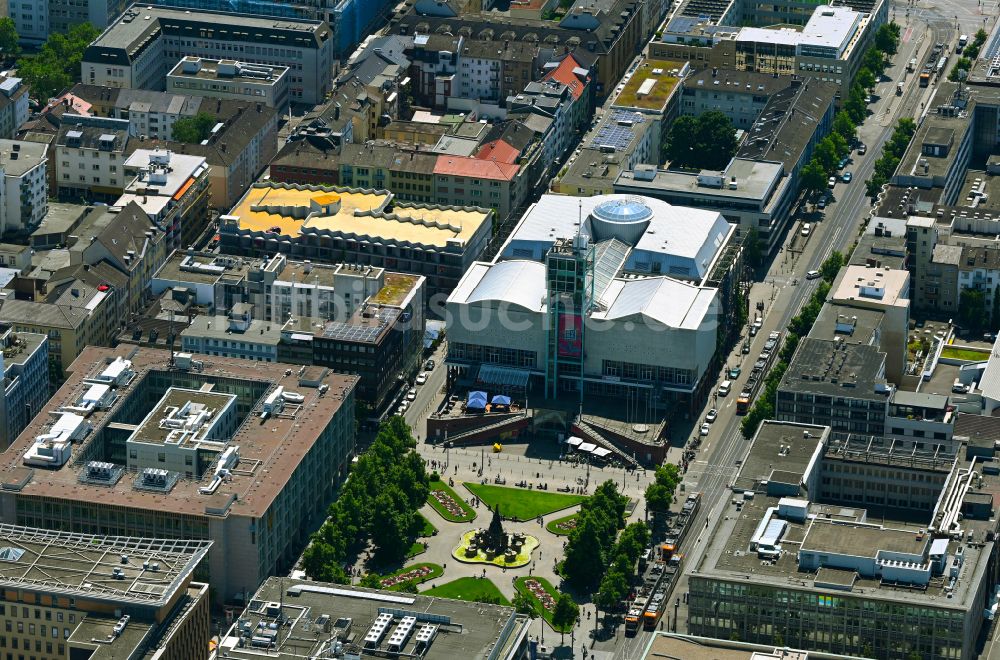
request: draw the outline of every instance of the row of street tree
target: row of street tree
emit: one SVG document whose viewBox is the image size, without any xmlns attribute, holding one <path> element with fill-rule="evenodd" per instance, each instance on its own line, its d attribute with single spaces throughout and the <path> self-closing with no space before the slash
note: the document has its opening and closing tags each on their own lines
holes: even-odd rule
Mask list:
<svg viewBox="0 0 1000 660">
<path fill-rule="evenodd" d="M 864 54 L 862 63 L 842 109 L 834 117 L 831 133 L 817 143 L 811 159 L 800 171 L 800 186 L 804 191 L 813 192 L 826 190 L 828 178 L 836 173 L 840 162 L 849 156 L 856 137 L 857 128 L 866 119 L 868 112 L 868 95 L 875 87 L 885 70 L 888 58 L 897 52 L 901 29 L 895 22 L 881 25 L 876 33 L 874 43 Z"/>
<path fill-rule="evenodd" d="M 638 559 L 650 542 L 650 530 L 644 522 L 636 522 L 625 526 L 626 497 L 618 493 L 615 483 L 609 480 L 601 484 L 592 496 L 582 504 L 575 528 L 568 539 L 561 571 L 568 584 L 582 593 L 592 593 L 597 590 L 594 600 L 597 607 L 606 612 L 615 611 L 628 595 Z"/>
<path fill-rule="evenodd" d="M 839 271 L 845 263 L 845 258 L 840 252 L 834 251 L 822 264 L 820 270 L 822 279 L 810 298 L 799 314 L 792 318 L 786 331 L 778 361 L 769 372 L 755 401 L 741 422 L 741 433 L 748 439 L 753 437 L 762 421 L 775 418 L 775 405 L 777 388 L 794 354 L 801 337 L 808 335 L 825 302 L 831 286 Z"/>
<path fill-rule="evenodd" d="M 371 545 L 376 563 L 384 565 L 400 562 L 424 525 L 418 511 L 426 501 L 429 493 L 429 481 L 424 461 L 415 450 L 416 442 L 402 417 L 394 416 L 382 424 L 374 441 L 367 451 L 359 457 L 338 498 L 330 507 L 328 519 L 314 536 L 303 557 L 303 569 L 312 579 L 342 583 L 349 582 L 343 566 L 347 558 Z"/>
</svg>

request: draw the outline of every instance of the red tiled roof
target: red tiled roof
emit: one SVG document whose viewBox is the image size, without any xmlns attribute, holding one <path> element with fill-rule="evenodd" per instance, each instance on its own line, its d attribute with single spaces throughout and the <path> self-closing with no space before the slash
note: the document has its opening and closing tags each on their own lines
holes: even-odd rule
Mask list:
<svg viewBox="0 0 1000 660">
<path fill-rule="evenodd" d="M 71 110 L 76 114 L 89 116 L 91 113 L 92 104 L 81 98 L 68 92 L 67 93 L 53 100 L 43 109 L 42 113 L 50 112 L 54 109 L 63 106 L 64 109 Z M 65 103 L 68 99 L 70 106 L 66 108 Z"/>
<path fill-rule="evenodd" d="M 485 144 L 475 156 L 475 158 L 483 160 L 491 160 L 509 164 L 513 164 L 520 155 L 517 149 L 503 140 L 494 140 Z"/>
<path fill-rule="evenodd" d="M 435 174 L 458 176 L 485 179 L 502 180 L 511 181 L 519 169 L 518 165 L 491 160 L 485 160 L 469 157 L 440 155 L 437 160 L 434 170 Z"/>
<path fill-rule="evenodd" d="M 580 67 L 579 63 L 569 54 L 559 64 L 557 67 L 544 76 L 543 80 L 555 80 L 568 86 L 575 100 L 578 100 L 584 91 L 585 82 L 581 81 L 574 72 L 574 69 Z"/>
</svg>

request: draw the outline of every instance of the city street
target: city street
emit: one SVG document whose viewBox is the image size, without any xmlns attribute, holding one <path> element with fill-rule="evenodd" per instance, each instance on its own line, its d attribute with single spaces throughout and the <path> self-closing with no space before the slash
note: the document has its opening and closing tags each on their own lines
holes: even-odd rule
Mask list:
<svg viewBox="0 0 1000 660">
<path fill-rule="evenodd" d="M 898 119 L 904 115 L 919 119 L 936 89 L 936 84 L 921 90 L 916 76 L 904 76 L 906 64 L 914 56 L 921 63 L 928 49 L 940 41 L 948 42 L 957 37 L 953 18 L 949 21 L 927 3 L 918 3 L 918 9 L 906 20 L 905 16 L 897 15 L 903 27 L 903 38 L 898 52 L 876 89 L 868 120 L 859 129 L 857 137 L 869 147 L 865 155 L 852 154 L 853 162 L 846 168 L 855 174 L 852 184 L 837 183 L 832 200 L 800 254 L 788 250 L 797 234 L 790 230 L 783 252 L 776 257 L 764 281 L 755 283 L 750 294 L 751 310 L 759 300 L 765 303 L 764 327 L 752 341 L 749 356 L 741 355 L 739 342 L 727 361 L 728 365 L 741 364 L 760 353 L 770 330 L 783 331 L 812 294 L 819 280 L 805 280 L 806 271 L 817 269 L 833 250 L 845 252 L 851 248 L 862 224 L 870 217 L 871 205 L 863 184 L 871 175 L 877 160 Z M 674 621 L 674 607 L 668 608 L 663 625 L 664 629 L 687 632 L 683 594 L 687 591 L 687 573 L 701 561 L 712 520 L 723 514 L 729 503 L 728 487 L 749 445 L 739 430 L 740 417 L 735 414 L 735 395 L 730 395 L 706 406 L 719 408 L 719 415 L 685 478 L 686 491 L 702 491 L 704 498 L 695 528 L 704 530 L 683 548 L 687 569 L 675 588 L 671 598 L 682 600 Z M 641 631 L 636 637 L 623 641 L 612 657 L 624 660 L 639 657 L 652 633 Z M 734 381 L 732 391 L 738 393 L 750 370 L 744 368 L 742 376 Z M 900 80 L 905 84 L 904 96 L 896 96 L 895 87 Z"/>
</svg>

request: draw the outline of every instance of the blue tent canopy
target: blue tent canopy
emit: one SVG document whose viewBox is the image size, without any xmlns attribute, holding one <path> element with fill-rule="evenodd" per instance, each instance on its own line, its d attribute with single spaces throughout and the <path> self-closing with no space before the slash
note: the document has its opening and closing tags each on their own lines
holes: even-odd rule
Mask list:
<svg viewBox="0 0 1000 660">
<path fill-rule="evenodd" d="M 468 393 L 467 408 L 484 409 L 487 403 L 487 393 L 482 391 L 473 391 Z"/>
<path fill-rule="evenodd" d="M 493 405 L 508 406 L 511 404 L 511 400 L 509 396 L 501 395 L 496 395 L 492 398 L 491 402 Z"/>
</svg>

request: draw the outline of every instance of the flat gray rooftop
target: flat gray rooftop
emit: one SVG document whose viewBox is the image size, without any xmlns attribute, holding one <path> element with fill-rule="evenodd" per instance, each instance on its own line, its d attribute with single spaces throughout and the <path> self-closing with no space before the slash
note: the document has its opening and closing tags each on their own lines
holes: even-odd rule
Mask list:
<svg viewBox="0 0 1000 660">
<path fill-rule="evenodd" d="M 169 434 L 173 429 L 161 426 L 161 421 L 168 417 L 174 409 L 179 409 L 188 403 L 203 405 L 206 412 L 212 411 L 212 415 L 204 420 L 205 425 L 214 423 L 230 401 L 235 401 L 235 395 L 171 387 L 166 392 L 155 407 L 138 427 L 129 441 L 156 444 L 163 444 Z"/>
<path fill-rule="evenodd" d="M 784 169 L 782 163 L 757 161 L 735 158 L 725 171 L 708 173 L 722 176 L 724 180 L 722 187 L 712 187 L 699 184 L 699 174 L 670 170 L 657 170 L 652 180 L 641 180 L 631 171 L 622 171 L 614 182 L 616 186 L 624 186 L 642 191 L 654 196 L 658 191 L 712 197 L 747 200 L 761 203 L 766 201 L 782 176 Z M 735 177 L 737 184 L 736 188 L 731 188 L 729 183 Z"/>
<path fill-rule="evenodd" d="M 878 522 L 888 528 L 887 532 L 862 527 L 856 524 L 863 509 L 810 505 L 810 513 L 815 513 L 823 520 L 800 523 L 786 519 L 787 527 L 780 541 L 782 552 L 775 561 L 762 561 L 749 547 L 751 538 L 769 508 L 778 506 L 779 499 L 758 494 L 753 500 L 743 502 L 738 514 L 732 506 L 721 514 L 709 540 L 705 558 L 693 575 L 697 577 L 764 584 L 781 589 L 793 589 L 823 593 L 844 593 L 867 598 L 884 599 L 964 612 L 973 607 L 981 576 L 988 559 L 985 549 L 966 545 L 965 567 L 951 598 L 947 597 L 947 581 L 940 576 L 932 578 L 926 590 L 900 587 L 859 576 L 851 582 L 846 575 L 833 576 L 837 584 L 850 584 L 850 588 L 827 586 L 831 577 L 828 571 L 811 572 L 798 569 L 797 553 L 800 548 L 829 548 L 832 552 L 871 553 L 873 548 L 900 549 L 910 552 L 917 545 L 916 538 L 923 525 L 880 518 Z M 960 543 L 952 541 L 947 550 L 953 555 Z M 824 519 L 828 516 L 843 523 L 834 525 Z"/>
<path fill-rule="evenodd" d="M 774 421 L 769 420 L 762 423 L 753 439 L 751 447 L 734 481 L 734 490 L 754 490 L 758 484 L 770 480 L 776 472 L 780 472 L 782 480 L 788 479 L 797 484 L 801 482 L 810 463 L 819 450 L 828 427 Z"/>
<path fill-rule="evenodd" d="M 271 577 L 262 585 L 240 618 L 256 629 L 259 622 L 270 623 L 276 618 L 267 614 L 266 603 L 281 603 L 281 614 L 291 625 L 282 628 L 281 641 L 268 651 L 268 657 L 283 659 L 317 657 L 321 648 L 328 644 L 334 632 L 325 632 L 322 624 L 316 620 L 326 616 L 341 640 L 364 648 L 364 639 L 382 608 L 398 611 L 377 648 L 385 652 L 389 638 L 401 620 L 402 612 L 418 617 L 412 633 L 403 648 L 403 653 L 413 653 L 416 634 L 426 624 L 438 626 L 436 635 L 422 657 L 427 660 L 477 660 L 489 657 L 496 646 L 501 647 L 495 658 L 508 658 L 511 646 L 528 620 L 516 614 L 513 607 L 461 601 L 317 582 L 301 582 Z M 261 649 L 236 646 L 238 639 L 232 629 L 220 644 L 231 659 L 255 659 L 261 657 Z M 363 655 L 372 658 L 371 649 Z M 511 630 L 505 629 L 512 622 Z"/>
<path fill-rule="evenodd" d="M 801 340 L 792 361 L 782 379 L 778 391 L 808 392 L 857 399 L 873 399 L 883 395 L 876 393 L 875 386 L 886 383 L 883 372 L 885 356 L 878 348 L 872 346 L 822 340 L 806 337 Z"/>
<path fill-rule="evenodd" d="M 296 20 L 249 15 L 240 13 L 202 11 L 194 9 L 169 8 L 165 7 L 133 5 L 132 9 L 140 15 L 127 21 L 122 19 L 128 17 L 129 11 L 122 15 L 92 43 L 92 47 L 109 47 L 128 48 L 148 31 L 152 23 L 160 19 L 169 19 L 191 23 L 200 23 L 221 27 L 233 27 L 271 31 L 292 31 L 313 32 L 323 25 L 323 22 L 303 19 Z"/>
<path fill-rule="evenodd" d="M 40 224 L 31 236 L 64 233 L 70 231 L 81 222 L 88 213 L 94 212 L 95 208 L 78 204 L 54 202 L 49 202 L 48 211 Z"/>
<path fill-rule="evenodd" d="M 196 253 L 192 254 L 183 250 L 175 250 L 168 258 L 154 277 L 159 279 L 200 284 L 214 284 L 223 277 L 237 280 L 245 278 L 255 263 L 254 259 L 234 257 L 209 253 Z M 205 266 L 222 268 L 223 270 L 215 272 L 209 271 Z"/>
<path fill-rule="evenodd" d="M 810 338 L 832 341 L 835 337 L 848 343 L 869 344 L 881 327 L 886 313 L 880 310 L 857 308 L 831 302 L 827 302 L 822 308 L 820 313 L 809 334 Z"/>
<path fill-rule="evenodd" d="M 913 530 L 883 528 L 867 525 L 850 525 L 817 521 L 811 525 L 801 545 L 801 549 L 821 552 L 826 551 L 833 553 L 864 557 L 875 557 L 879 550 L 911 554 L 922 554 L 928 542 L 927 535 L 917 533 Z"/>
</svg>

